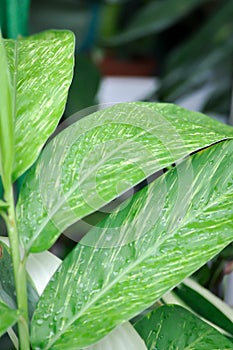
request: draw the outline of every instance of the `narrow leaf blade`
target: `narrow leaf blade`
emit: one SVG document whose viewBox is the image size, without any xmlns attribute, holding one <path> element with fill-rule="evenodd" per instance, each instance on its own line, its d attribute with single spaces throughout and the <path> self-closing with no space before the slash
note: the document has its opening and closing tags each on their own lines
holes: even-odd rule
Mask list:
<svg viewBox="0 0 233 350">
<path fill-rule="evenodd" d="M 159 350 L 170 349 L 176 349 L 183 350 L 187 349 L 198 350 L 229 349 L 233 349 L 233 345 L 229 340 L 216 330 L 185 309 L 177 305 L 166 305 L 155 310 L 146 316 L 135 325 L 135 328 L 144 340 L 147 346 L 148 350 L 154 350 L 155 348 Z"/>
<path fill-rule="evenodd" d="M 73 71 L 73 65 L 74 37 L 72 33 L 68 31 L 48 31 L 29 37 L 20 39 L 16 41 L 12 40 L 5 40 L 5 43 L 12 79 L 16 81 L 14 89 L 16 109 L 15 142 L 15 156 L 13 178 L 14 180 L 33 164 L 47 139 L 55 129 L 64 110 L 69 86 L 71 82 Z"/>
<path fill-rule="evenodd" d="M 61 132 L 47 145 L 37 163 L 29 172 L 22 187 L 17 207 L 18 225 L 22 243 L 27 251 L 38 252 L 49 248 L 63 231 L 70 225 L 102 207 L 155 172 L 168 166 L 190 153 L 226 138 L 231 138 L 233 134 L 233 128 L 229 127 L 198 113 L 191 112 L 174 105 L 146 103 L 128 103 L 116 105 L 103 111 L 97 112 L 73 124 Z"/>
<path fill-rule="evenodd" d="M 98 340 L 123 321 L 133 317 L 151 305 L 165 293 L 173 288 L 218 253 L 233 240 L 233 208 L 231 204 L 233 197 L 233 140 L 222 142 L 194 155 L 136 194 L 129 205 L 121 207 L 97 227 L 90 231 L 65 260 L 54 276 L 42 295 L 32 321 L 32 343 L 35 348 L 59 350 L 69 345 L 72 349 L 80 349 Z M 50 316 L 45 321 L 44 314 L 50 309 Z"/>
</svg>

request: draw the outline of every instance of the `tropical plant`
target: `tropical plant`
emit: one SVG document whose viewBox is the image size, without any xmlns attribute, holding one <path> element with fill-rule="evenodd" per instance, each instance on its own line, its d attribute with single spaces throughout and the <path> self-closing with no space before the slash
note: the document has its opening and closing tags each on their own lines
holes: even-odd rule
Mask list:
<svg viewBox="0 0 233 350">
<path fill-rule="evenodd" d="M 76 349 L 152 349 L 185 348 L 202 349 L 233 349 L 232 312 L 227 306 L 190 280 L 183 281 L 233 241 L 232 207 L 233 189 L 233 129 L 196 112 L 192 112 L 171 104 L 137 103 L 120 104 L 94 113 L 61 130 L 45 145 L 47 140 L 55 129 L 64 110 L 68 89 L 72 78 L 74 38 L 70 31 L 50 31 L 16 40 L 1 40 L 0 49 L 0 167 L 4 196 L 0 204 L 1 214 L 7 226 L 8 238 L 1 238 L 0 253 L 0 334 L 8 333 L 15 347 L 21 350 Z M 96 211 L 103 211 L 105 218 L 89 231 L 64 260 L 60 261 L 47 251 L 66 228 Z M 106 205 L 139 184 L 141 188 L 110 213 L 107 212 Z M 182 293 L 184 287 L 205 305 L 199 310 Z M 16 205 L 13 182 L 26 172 Z M 163 305 L 169 297 L 185 307 Z M 176 335 L 170 330 L 175 321 L 181 333 Z M 206 319 L 221 330 L 217 330 L 198 317 Z M 195 330 L 191 335 L 187 327 L 191 325 Z M 144 315 L 149 306 L 151 313 Z M 128 319 L 135 325 L 135 329 L 129 324 Z M 166 294 L 178 285 L 174 292 Z M 217 321 L 213 315 L 220 315 Z M 206 312 L 208 306 L 212 311 Z"/>
</svg>

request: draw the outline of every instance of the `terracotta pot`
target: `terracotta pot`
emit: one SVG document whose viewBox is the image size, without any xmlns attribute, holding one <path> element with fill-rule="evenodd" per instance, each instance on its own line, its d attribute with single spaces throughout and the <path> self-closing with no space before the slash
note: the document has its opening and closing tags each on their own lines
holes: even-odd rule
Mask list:
<svg viewBox="0 0 233 350">
<path fill-rule="evenodd" d="M 155 60 L 151 59 L 138 59 L 129 61 L 116 59 L 115 57 L 110 56 L 106 56 L 100 61 L 99 66 L 101 73 L 105 76 L 152 76 L 156 75 L 157 71 L 156 63 Z"/>
</svg>

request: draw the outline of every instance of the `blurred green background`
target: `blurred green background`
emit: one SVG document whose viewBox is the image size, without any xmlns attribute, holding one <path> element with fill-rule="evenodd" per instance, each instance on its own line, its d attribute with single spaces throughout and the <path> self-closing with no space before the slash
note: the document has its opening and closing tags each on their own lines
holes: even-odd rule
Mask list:
<svg viewBox="0 0 233 350">
<path fill-rule="evenodd" d="M 233 116 L 231 110 L 232 101 L 233 45 L 233 0 L 107 0 L 55 0 L 0 0 L 0 16 L 2 31 L 5 37 L 16 37 L 20 34 L 25 35 L 51 28 L 68 28 L 75 32 L 77 42 L 76 51 L 77 55 L 75 75 L 68 102 L 65 117 L 85 108 L 99 103 L 96 97 L 102 77 L 106 75 L 156 76 L 159 80 L 158 87 L 147 96 L 147 100 L 176 102 L 202 89 L 207 91 L 200 109 L 210 115 L 221 117 L 227 122 L 232 123 Z"/>
</svg>

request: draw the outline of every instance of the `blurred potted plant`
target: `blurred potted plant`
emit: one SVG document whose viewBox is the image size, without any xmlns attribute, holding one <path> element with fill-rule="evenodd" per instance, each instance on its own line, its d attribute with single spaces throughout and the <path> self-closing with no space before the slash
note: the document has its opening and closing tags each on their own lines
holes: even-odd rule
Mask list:
<svg viewBox="0 0 233 350">
<path fill-rule="evenodd" d="M 124 55 L 126 47 L 133 52 L 140 52 L 140 43 L 143 51 L 146 44 L 148 44 L 147 48 L 154 56 L 156 60 L 161 84 L 159 89 L 153 98 L 162 101 L 175 101 L 189 95 L 201 87 L 207 87 L 209 91 L 201 108 L 206 112 L 218 115 L 229 116 L 230 112 L 232 89 L 232 59 L 233 43 L 232 39 L 233 25 L 232 21 L 233 9 L 231 0 L 222 1 L 194 0 L 190 1 L 178 0 L 169 0 L 159 1 L 154 0 L 150 1 L 118 2 L 122 8 L 118 13 L 118 28 L 115 24 L 116 31 L 111 35 L 105 37 L 104 44 L 109 47 L 118 49 L 119 55 Z M 125 14 L 123 22 L 121 20 L 122 14 Z"/>
</svg>

